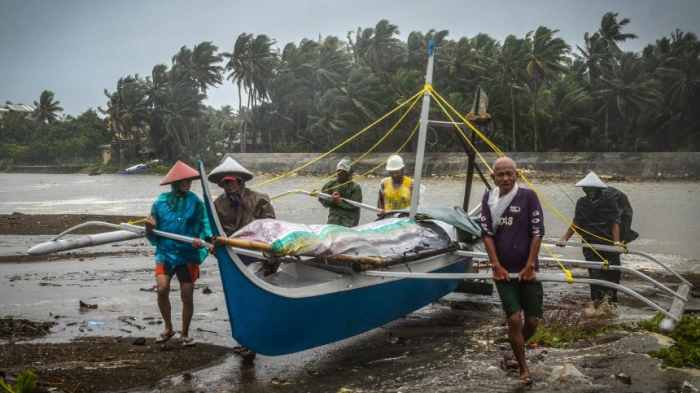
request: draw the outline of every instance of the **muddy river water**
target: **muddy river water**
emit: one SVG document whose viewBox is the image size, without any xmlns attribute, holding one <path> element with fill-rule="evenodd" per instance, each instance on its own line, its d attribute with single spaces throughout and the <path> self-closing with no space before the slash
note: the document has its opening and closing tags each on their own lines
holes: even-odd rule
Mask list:
<svg viewBox="0 0 700 393">
<path fill-rule="evenodd" d="M 209 390 L 220 389 L 264 391 L 270 388 L 270 381 L 276 381 L 291 389 L 305 376 L 311 380 L 322 370 L 330 370 L 341 381 L 332 388 L 346 385 L 368 390 L 401 388 L 401 384 L 378 385 L 378 379 L 357 385 L 353 380 L 368 378 L 404 379 L 408 390 L 454 390 L 471 385 L 461 382 L 445 385 L 450 374 L 440 370 L 439 364 L 424 365 L 423 374 L 432 373 L 435 382 L 414 372 L 405 374 L 397 359 L 408 357 L 411 350 L 399 345 L 403 337 L 413 337 L 414 351 L 443 353 L 436 358 L 468 370 L 465 353 L 479 351 L 480 341 L 441 341 L 440 347 L 432 347 L 426 338 L 465 334 L 465 330 L 487 331 L 502 323 L 497 296 L 452 294 L 444 301 L 424 308 L 397 322 L 353 338 L 296 354 L 278 357 L 258 356 L 253 366 L 234 356 L 220 365 L 191 375 L 185 380 L 181 377 L 162 383 L 162 390 Z M 132 254 L 95 259 L 15 264 L 3 264 L 0 274 L 0 315 L 40 321 L 55 317 L 58 325 L 44 342 L 63 342 L 79 336 L 155 335 L 161 327 L 149 325 L 160 317 L 155 301 L 152 248 L 146 241 L 134 240 L 127 244 L 99 246 L 96 251 L 126 247 Z M 162 178 L 157 176 L 0 174 L 0 214 L 104 214 L 146 216 L 156 196 L 167 189 L 158 185 Z M 641 236 L 631 245 L 637 250 L 650 253 L 680 272 L 697 272 L 700 244 L 697 240 L 700 233 L 700 182 L 663 181 L 659 182 L 612 182 L 608 184 L 625 191 L 634 207 L 633 227 Z M 192 335 L 200 341 L 227 346 L 237 345 L 232 339 L 217 264 L 211 259 L 204 262 L 195 297 L 195 312 Z M 324 223 L 327 213 L 313 197 L 297 195 L 274 200 L 277 219 L 307 223 Z M 462 205 L 464 179 L 432 177 L 423 182 L 428 187 L 423 202 L 430 205 Z M 575 201 L 582 191 L 570 184 L 534 180 L 535 186 L 564 217 L 571 219 Z M 16 254 L 51 236 L 13 236 L 0 233 L 0 255 Z M 279 180 L 255 189 L 273 195 L 321 181 L 319 177 L 296 176 Z M 471 375 L 483 390 L 509 390 L 503 377 L 490 377 L 489 371 L 495 364 L 485 362 Z M 547 238 L 557 239 L 567 227 L 553 212 L 545 213 Z M 465 314 L 456 319 L 472 318 L 470 327 L 455 326 L 454 311 L 448 304 L 454 301 L 480 312 Z M 378 179 L 361 180 L 365 204 L 376 205 Z M 546 296 L 577 292 L 585 301 L 587 288 L 572 290 L 555 285 L 546 290 Z M 629 265 L 656 271 L 658 267 L 635 257 L 624 256 L 622 261 Z M 82 314 L 76 307 L 79 301 L 99 305 L 98 309 Z M 559 256 L 579 258 L 580 250 L 553 249 Z M 470 202 L 471 208 L 479 203 L 484 187 L 476 186 Z M 622 307 L 631 319 L 653 312 Z M 374 220 L 373 212 L 362 212 L 362 223 Z M 304 390 L 322 389 L 324 384 L 297 386 Z M 251 186 L 270 178 L 260 175 L 250 182 Z M 179 302 L 173 301 L 174 314 L 179 314 Z M 201 195 L 201 186 L 195 183 L 192 190 Z M 204 287 L 211 289 L 211 294 L 202 294 Z"/>
</svg>

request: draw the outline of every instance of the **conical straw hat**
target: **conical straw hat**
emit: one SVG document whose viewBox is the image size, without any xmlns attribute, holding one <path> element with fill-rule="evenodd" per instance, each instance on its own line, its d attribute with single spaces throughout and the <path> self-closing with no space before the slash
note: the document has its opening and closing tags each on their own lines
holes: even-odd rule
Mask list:
<svg viewBox="0 0 700 393">
<path fill-rule="evenodd" d="M 180 180 L 190 179 L 194 179 L 199 178 L 199 172 L 178 160 L 168 173 L 163 180 L 160 185 L 165 185 L 173 183 Z"/>
<path fill-rule="evenodd" d="M 583 187 L 604 188 L 608 188 L 597 175 L 592 171 L 584 178 L 575 185 L 577 187 Z"/>
<path fill-rule="evenodd" d="M 219 184 L 223 177 L 230 175 L 237 176 L 241 178 L 245 181 L 251 180 L 253 178 L 253 174 L 232 158 L 228 156 L 224 161 L 224 162 L 212 170 L 208 176 L 208 180 L 213 183 Z"/>
</svg>

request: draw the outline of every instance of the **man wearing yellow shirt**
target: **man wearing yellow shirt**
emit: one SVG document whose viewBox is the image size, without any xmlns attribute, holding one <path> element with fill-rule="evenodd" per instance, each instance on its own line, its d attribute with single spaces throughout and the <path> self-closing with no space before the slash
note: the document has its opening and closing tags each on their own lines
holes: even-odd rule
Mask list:
<svg viewBox="0 0 700 393">
<path fill-rule="evenodd" d="M 404 175 L 404 168 L 405 166 L 401 157 L 397 155 L 392 155 L 387 162 L 386 169 L 389 173 L 390 177 L 386 178 L 381 181 L 379 189 L 378 208 L 383 210 L 377 214 L 381 217 L 390 211 L 404 209 L 410 207 L 413 183 L 412 179 Z"/>
</svg>

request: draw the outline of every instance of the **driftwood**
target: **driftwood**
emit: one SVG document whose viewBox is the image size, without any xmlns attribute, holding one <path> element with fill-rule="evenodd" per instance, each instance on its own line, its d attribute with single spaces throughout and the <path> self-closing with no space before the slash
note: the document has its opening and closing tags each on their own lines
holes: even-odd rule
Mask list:
<svg viewBox="0 0 700 393">
<path fill-rule="evenodd" d="M 0 338 L 6 340 L 10 340 L 22 338 L 34 338 L 47 336 L 50 332 L 50 328 L 57 324 L 54 322 L 36 322 L 23 319 L 2 318 L 0 321 Z"/>
</svg>

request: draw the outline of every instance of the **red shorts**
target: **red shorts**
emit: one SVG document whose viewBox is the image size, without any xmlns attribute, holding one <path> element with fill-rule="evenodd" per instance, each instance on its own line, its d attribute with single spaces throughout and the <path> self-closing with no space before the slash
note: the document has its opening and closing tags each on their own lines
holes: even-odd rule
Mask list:
<svg viewBox="0 0 700 393">
<path fill-rule="evenodd" d="M 157 263 L 155 273 L 156 276 L 165 274 L 170 276 L 177 275 L 178 281 L 181 283 L 194 283 L 199 278 L 200 274 L 199 264 L 191 262 L 186 264 L 182 264 L 174 267 L 167 263 Z"/>
</svg>

